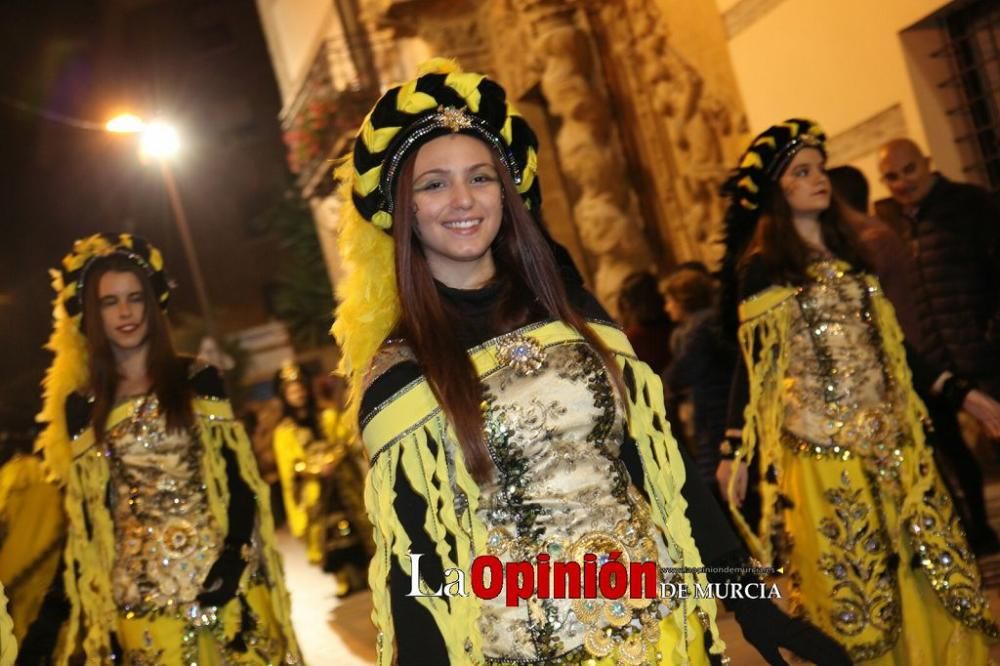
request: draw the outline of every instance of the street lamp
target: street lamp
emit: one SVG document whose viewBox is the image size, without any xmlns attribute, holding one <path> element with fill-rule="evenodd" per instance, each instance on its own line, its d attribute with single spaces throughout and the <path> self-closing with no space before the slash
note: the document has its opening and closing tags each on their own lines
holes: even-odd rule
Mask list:
<svg viewBox="0 0 1000 666">
<path fill-rule="evenodd" d="M 171 125 L 161 120 L 154 120 L 147 123 L 134 114 L 123 114 L 114 117 L 106 123 L 105 127 L 109 132 L 139 135 L 139 152 L 143 161 L 154 161 L 158 163 L 191 272 L 199 304 L 209 335 L 214 336 L 214 323 L 207 290 L 201 269 L 192 240 L 185 210 L 183 206 L 169 162 L 179 152 L 180 146 L 179 134 Z"/>
<path fill-rule="evenodd" d="M 121 114 L 113 118 L 106 123 L 105 127 L 109 132 L 116 133 L 125 133 L 136 134 L 142 132 L 145 125 L 141 118 L 132 114 Z"/>
<path fill-rule="evenodd" d="M 164 161 L 172 158 L 178 153 L 180 146 L 179 135 L 173 127 L 162 121 L 153 121 L 144 127 L 140 135 L 140 153 L 143 157 Z"/>
</svg>

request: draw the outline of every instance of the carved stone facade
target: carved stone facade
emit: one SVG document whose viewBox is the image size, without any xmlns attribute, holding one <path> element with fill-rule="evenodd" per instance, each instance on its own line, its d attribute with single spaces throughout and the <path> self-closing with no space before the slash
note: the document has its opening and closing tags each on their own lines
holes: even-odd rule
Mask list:
<svg viewBox="0 0 1000 666">
<path fill-rule="evenodd" d="M 697 50 L 689 56 L 672 40 L 663 4 L 646 0 L 619 0 L 613 3 L 590 0 L 586 3 L 591 23 L 600 41 L 618 107 L 626 109 L 628 120 L 623 123 L 632 162 L 640 167 L 634 172 L 642 179 L 643 205 L 649 222 L 656 226 L 663 241 L 660 257 L 667 262 L 700 260 L 712 265 L 722 253 L 717 241 L 726 204 L 717 194 L 746 140 L 746 120 L 733 84 L 720 77 L 713 81 L 694 62 L 708 45 L 696 44 Z M 711 30 L 698 31 L 693 25 L 685 25 L 686 32 L 711 36 Z M 720 25 L 715 40 L 724 44 Z"/>
<path fill-rule="evenodd" d="M 717 10 L 698 19 L 715 23 L 706 27 L 685 23 L 685 30 L 707 35 L 712 42 L 707 55 L 686 52 L 671 40 L 666 0 L 356 0 L 360 22 L 370 31 L 424 41 L 430 54 L 455 58 L 465 69 L 481 71 L 499 79 L 538 132 L 542 146 L 540 165 L 545 200 L 546 222 L 553 235 L 571 251 L 601 302 L 613 312 L 620 283 L 631 271 L 650 269 L 660 273 L 679 261 L 696 259 L 711 262 L 719 255 L 712 243 L 724 209 L 716 192 L 746 138 L 746 122 L 727 61 L 721 74 L 703 71 L 705 62 L 718 69 L 718 55 L 726 50 L 725 31 Z M 385 86 L 412 72 L 416 63 L 392 62 L 393 74 L 383 71 Z M 386 57 L 374 57 L 381 69 Z"/>
<path fill-rule="evenodd" d="M 618 138 L 617 126 L 610 112 L 598 65 L 594 57 L 594 43 L 571 0 L 514 0 L 513 7 L 527 23 L 530 40 L 528 45 L 540 62 L 540 87 L 551 114 L 560 123 L 555 142 L 562 167 L 576 193 L 571 211 L 584 248 L 593 261 L 593 288 L 600 301 L 612 310 L 622 281 L 635 270 L 652 267 L 652 257 L 643 233 L 637 198 L 630 181 Z"/>
</svg>

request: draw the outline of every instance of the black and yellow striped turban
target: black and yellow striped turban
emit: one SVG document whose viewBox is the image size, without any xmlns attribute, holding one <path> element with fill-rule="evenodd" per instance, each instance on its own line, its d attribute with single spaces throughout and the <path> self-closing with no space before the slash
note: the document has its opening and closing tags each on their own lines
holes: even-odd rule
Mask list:
<svg viewBox="0 0 1000 666">
<path fill-rule="evenodd" d="M 389 89 L 378 101 L 364 121 L 355 141 L 353 151 L 353 203 L 362 217 L 385 231 L 391 230 L 395 183 L 404 160 L 426 142 L 449 133 L 464 133 L 479 138 L 492 147 L 501 162 L 508 170 L 529 210 L 537 211 L 542 199 L 537 177 L 537 136 L 508 100 L 502 86 L 480 74 L 462 71 L 453 61 L 434 59 L 425 64 L 416 78 L 402 85 Z"/>
<path fill-rule="evenodd" d="M 779 178 L 788 164 L 801 149 L 807 147 L 817 148 L 825 154 L 826 136 L 818 124 L 811 120 L 794 118 L 768 128 L 754 139 L 740 159 L 738 168 L 725 187 L 733 202 L 747 210 L 758 210 L 765 192 L 769 190 L 770 184 Z"/>
<path fill-rule="evenodd" d="M 163 260 L 159 250 L 143 238 L 130 234 L 107 234 L 101 233 L 75 241 L 72 251 L 63 258 L 59 271 L 59 279 L 53 285 L 65 309 L 66 314 L 79 323 L 83 310 L 83 301 L 84 285 L 90 268 L 96 259 L 114 254 L 126 257 L 141 269 L 149 279 L 160 307 L 166 309 L 170 294 L 170 285 L 163 267 Z"/>
</svg>

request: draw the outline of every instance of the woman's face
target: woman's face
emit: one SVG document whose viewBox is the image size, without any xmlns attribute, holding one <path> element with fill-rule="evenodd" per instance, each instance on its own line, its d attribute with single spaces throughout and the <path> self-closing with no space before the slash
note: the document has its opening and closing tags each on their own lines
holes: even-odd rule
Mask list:
<svg viewBox="0 0 1000 666">
<path fill-rule="evenodd" d="M 283 390 L 284 394 L 284 398 L 288 405 L 294 409 L 300 409 L 306 407 L 308 400 L 306 389 L 300 381 L 292 381 L 284 386 Z"/>
<path fill-rule="evenodd" d="M 685 310 L 668 292 L 665 297 L 665 311 L 672 321 L 676 323 L 682 323 L 685 317 Z"/>
<path fill-rule="evenodd" d="M 138 348 L 146 342 L 148 331 L 148 321 L 146 315 L 146 302 L 142 284 L 137 276 L 131 272 L 109 271 L 101 275 L 98 284 L 98 297 L 104 332 L 114 349 L 122 351 Z"/>
<path fill-rule="evenodd" d="M 804 148 L 797 153 L 779 179 L 779 183 L 785 198 L 794 215 L 816 215 L 829 208 L 831 200 L 831 185 L 825 169 L 825 158 L 819 150 L 814 148 Z"/>
<path fill-rule="evenodd" d="M 490 246 L 499 232 L 502 219 L 501 185 L 490 148 L 478 139 L 463 134 L 451 134 L 431 140 L 419 149 L 414 164 L 413 196 L 416 224 L 415 233 L 422 247 L 431 271 L 436 279 L 451 287 L 462 288 L 478 287 L 491 278 L 495 270 Z"/>
</svg>

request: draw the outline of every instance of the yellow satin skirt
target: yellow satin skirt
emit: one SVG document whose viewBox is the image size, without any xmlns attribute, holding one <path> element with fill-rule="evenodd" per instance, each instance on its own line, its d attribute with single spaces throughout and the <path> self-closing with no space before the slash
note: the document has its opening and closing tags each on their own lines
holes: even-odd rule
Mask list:
<svg viewBox="0 0 1000 666">
<path fill-rule="evenodd" d="M 247 650 L 239 651 L 229 643 L 241 628 L 241 603 L 235 598 L 219 611 L 215 622 L 209 622 L 204 626 L 195 626 L 186 619 L 168 616 L 128 617 L 122 614 L 119 618 L 117 636 L 124 658 L 124 666 L 188 666 L 193 663 L 202 666 L 285 664 L 286 650 L 279 625 L 273 618 L 270 599 L 266 587 L 256 584 L 246 594 L 246 600 L 255 624 L 254 628 L 241 633 Z"/>
<path fill-rule="evenodd" d="M 783 552 L 792 583 L 791 606 L 847 648 L 857 663 L 885 666 L 967 666 L 987 664 L 992 620 L 975 560 L 970 553 L 936 469 L 929 470 L 932 499 L 923 501 L 914 522 L 920 525 L 919 531 L 900 514 L 905 489 L 890 478 L 877 478 L 866 471 L 861 459 L 813 459 L 786 452 L 778 488 L 792 504 L 779 514 L 784 519 L 784 531 L 778 523 L 776 533 L 784 536 Z M 945 605 L 960 602 L 954 591 L 961 590 L 973 611 L 963 621 L 950 614 Z M 947 580 L 940 593 L 932 585 L 929 569 L 940 587 Z M 926 569 L 927 561 L 938 562 L 937 568 Z"/>
</svg>

